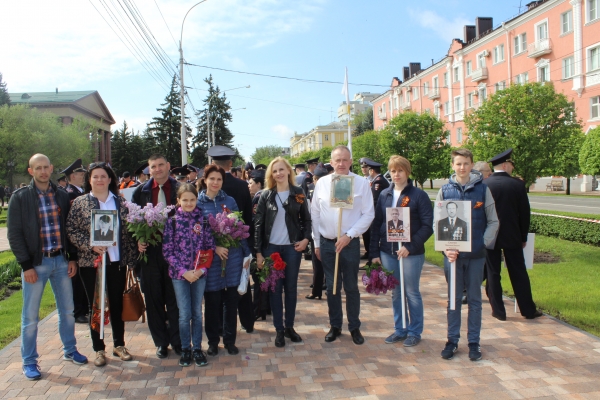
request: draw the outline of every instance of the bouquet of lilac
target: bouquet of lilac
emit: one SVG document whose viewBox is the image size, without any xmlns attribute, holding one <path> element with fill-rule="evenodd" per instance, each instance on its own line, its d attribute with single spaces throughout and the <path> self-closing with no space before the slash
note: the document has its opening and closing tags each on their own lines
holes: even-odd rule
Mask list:
<svg viewBox="0 0 600 400">
<path fill-rule="evenodd" d="M 381 293 L 385 294 L 388 290 L 392 290 L 399 285 L 398 280 L 394 277 L 392 272 L 384 269 L 380 263 L 375 263 L 366 266 L 365 273 L 362 277 L 362 281 L 365 286 L 368 293 L 373 293 L 378 296 Z"/>
<path fill-rule="evenodd" d="M 162 242 L 162 234 L 164 230 L 164 226 L 170 212 L 175 206 L 169 206 L 165 207 L 163 203 L 159 203 L 154 208 L 150 202 L 143 208 L 136 204 L 131 202 L 125 202 L 128 209 L 128 214 L 125 220 L 126 227 L 133 237 L 140 242 L 152 245 Z M 140 254 L 140 259 L 142 258 L 147 262 L 147 256 L 145 252 Z"/>
<path fill-rule="evenodd" d="M 209 215 L 208 221 L 217 245 L 218 246 L 227 248 L 227 249 L 240 246 L 242 240 L 249 237 L 249 226 L 243 223 L 240 212 L 230 212 L 224 211 L 215 215 Z M 225 277 L 226 259 L 222 259 L 221 262 L 222 271 L 220 276 Z"/>
</svg>

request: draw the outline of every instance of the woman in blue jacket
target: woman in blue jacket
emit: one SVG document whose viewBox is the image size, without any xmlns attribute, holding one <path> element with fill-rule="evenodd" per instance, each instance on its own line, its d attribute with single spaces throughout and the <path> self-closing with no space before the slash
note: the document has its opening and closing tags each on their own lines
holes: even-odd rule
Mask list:
<svg viewBox="0 0 600 400">
<path fill-rule="evenodd" d="M 240 352 L 235 345 L 237 326 L 237 308 L 239 296 L 237 289 L 240 283 L 242 268 L 248 268 L 251 258 L 251 254 L 246 239 L 242 239 L 240 247 L 227 248 L 216 246 L 215 255 L 212 264 L 207 273 L 205 293 L 205 330 L 209 345 L 207 355 L 216 356 L 219 350 L 218 345 L 220 341 L 219 332 L 219 314 L 223 309 L 223 343 L 229 354 L 234 355 Z M 198 198 L 198 205 L 207 221 L 209 215 L 215 215 L 224 211 L 230 212 L 239 210 L 234 198 L 226 195 L 221 189 L 225 176 L 225 170 L 215 165 L 205 166 L 204 175 L 199 184 L 202 190 Z M 221 259 L 226 259 L 225 277 L 221 277 Z M 222 293 L 224 307 L 221 309 Z"/>
<path fill-rule="evenodd" d="M 370 254 L 374 256 L 373 262 L 381 262 L 384 268 L 389 271 L 393 271 L 395 277 L 400 281 L 400 274 L 399 259 L 403 258 L 406 303 L 409 313 L 405 312 L 407 320 L 407 329 L 402 328 L 402 302 L 400 285 L 393 290 L 392 296 L 395 332 L 385 339 L 385 343 L 392 344 L 403 340 L 405 347 L 415 346 L 420 342 L 424 323 L 424 317 L 423 304 L 419 286 L 425 251 L 424 244 L 433 233 L 433 210 L 428 194 L 414 186 L 409 178 L 411 171 L 411 164 L 406 158 L 399 156 L 392 156 L 388 163 L 388 169 L 393 182 L 391 186 L 381 192 L 376 207 L 374 220 L 371 226 L 371 239 Z M 401 248 L 397 242 L 389 243 L 387 239 L 388 221 L 386 221 L 386 209 L 391 207 L 408 207 L 410 211 L 410 242 L 403 243 Z"/>
</svg>

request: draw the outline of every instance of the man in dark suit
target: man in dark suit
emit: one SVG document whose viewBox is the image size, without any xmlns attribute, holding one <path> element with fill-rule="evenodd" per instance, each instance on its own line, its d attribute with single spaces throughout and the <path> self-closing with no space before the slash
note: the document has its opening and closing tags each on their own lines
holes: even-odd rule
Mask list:
<svg viewBox="0 0 600 400">
<path fill-rule="evenodd" d="M 446 207 L 448 217 L 438 221 L 437 227 L 438 231 L 437 239 L 443 241 L 468 241 L 468 235 L 467 222 L 457 217 L 458 205 L 454 202 L 447 202 Z"/>
<path fill-rule="evenodd" d="M 391 210 L 392 221 L 390 219 L 387 223 L 387 229 L 389 234 L 397 235 L 399 236 L 403 236 L 403 233 L 399 231 L 403 230 L 403 221 L 399 219 L 399 211 L 395 208 Z"/>
<path fill-rule="evenodd" d="M 537 318 L 543 315 L 536 307 L 532 297 L 531 287 L 524 260 L 523 249 L 526 244 L 530 221 L 530 206 L 524 182 L 511 176 L 515 163 L 510 159 L 513 150 L 509 149 L 490 160 L 495 171 L 485 182 L 489 188 L 495 201 L 500 226 L 494 250 L 487 249 L 488 260 L 486 264 L 487 272 L 487 282 L 486 287 L 492 311 L 493 316 L 502 321 L 506 320 L 506 312 L 502 297 L 502 289 L 500 280 L 501 264 L 501 255 L 503 251 L 508 272 L 521 313 L 527 319 Z"/>
<path fill-rule="evenodd" d="M 111 217 L 107 215 L 101 215 L 98 221 L 98 225 L 94 231 L 94 241 L 102 241 L 106 242 L 110 241 L 114 241 L 114 233 L 111 224 Z"/>
<path fill-rule="evenodd" d="M 223 168 L 226 172 L 226 176 L 222 188 L 224 192 L 235 200 L 242 215 L 245 224 L 250 226 L 250 236 L 253 237 L 252 208 L 252 200 L 248 186 L 248 183 L 231 175 L 232 159 L 236 154 L 233 150 L 225 146 L 216 145 L 207 150 L 207 155 L 212 157 L 214 164 Z M 241 296 L 238 305 L 238 310 L 241 326 L 249 333 L 253 332 L 255 319 L 251 292 L 248 289 L 245 294 Z"/>
</svg>

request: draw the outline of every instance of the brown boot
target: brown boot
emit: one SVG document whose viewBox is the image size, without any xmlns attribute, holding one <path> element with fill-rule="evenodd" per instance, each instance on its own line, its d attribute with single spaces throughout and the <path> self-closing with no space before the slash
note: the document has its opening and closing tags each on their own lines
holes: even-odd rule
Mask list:
<svg viewBox="0 0 600 400">
<path fill-rule="evenodd" d="M 94 363 L 95 366 L 99 367 L 104 366 L 106 365 L 105 352 L 106 351 L 97 351 L 96 353 L 96 357 Z"/>
<path fill-rule="evenodd" d="M 114 348 L 113 352 L 113 356 L 118 356 L 123 361 L 128 361 L 132 360 L 132 356 L 129 354 L 127 349 L 123 346 L 119 346 Z"/>
</svg>

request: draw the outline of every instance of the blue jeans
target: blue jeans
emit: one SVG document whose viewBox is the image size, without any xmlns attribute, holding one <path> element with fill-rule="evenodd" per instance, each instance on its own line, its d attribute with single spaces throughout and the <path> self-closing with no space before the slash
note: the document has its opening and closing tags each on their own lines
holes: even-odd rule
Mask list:
<svg viewBox="0 0 600 400">
<path fill-rule="evenodd" d="M 448 302 L 447 318 L 448 322 L 448 341 L 457 344 L 460 338 L 462 295 L 465 288 L 468 301 L 468 329 L 467 333 L 468 343 L 479 343 L 482 319 L 482 308 L 481 285 L 483 278 L 483 270 L 485 262 L 485 257 L 481 258 L 475 259 L 457 258 L 456 262 L 456 279 L 455 302 L 455 310 L 450 310 Z M 448 298 L 450 294 L 450 264 L 447 258 L 444 256 L 444 271 L 448 285 Z"/>
<path fill-rule="evenodd" d="M 43 257 L 41 265 L 34 267 L 38 277 L 36 282 L 32 284 L 26 282 L 23 271 L 21 275 L 23 287 L 23 306 L 21 320 L 21 334 L 22 338 L 21 349 L 23 365 L 36 364 L 39 357 L 37 350 L 37 339 L 40 304 L 47 281 L 49 280 L 55 297 L 58 311 L 59 334 L 63 345 L 64 354 L 70 354 L 77 350 L 76 346 L 73 296 L 71 279 L 68 275 L 68 264 L 64 257 L 58 256 L 53 258 Z"/>
<path fill-rule="evenodd" d="M 348 329 L 351 331 L 360 327 L 361 323 L 359 318 L 360 310 L 360 293 L 358 287 L 358 274 L 360 258 L 360 242 L 358 238 L 352 239 L 348 245 L 342 249 L 339 255 L 336 295 L 333 295 L 335 260 L 336 255 L 334 242 L 321 237 L 320 242 L 320 253 L 327 284 L 327 299 L 330 323 L 331 327 L 342 328 L 343 320 L 343 316 L 341 296 L 341 292 L 342 282 L 346 298 L 346 310 L 348 321 Z"/>
<path fill-rule="evenodd" d="M 424 254 L 405 257 L 403 260 L 405 295 L 406 300 L 405 305 L 408 305 L 408 312 L 405 312 L 407 323 L 407 328 L 402 328 L 402 307 L 401 286 L 399 285 L 392 291 L 392 302 L 394 317 L 395 334 L 401 337 L 406 336 L 413 336 L 420 339 L 423 331 L 424 321 L 424 311 L 422 298 L 419 287 L 421 274 L 424 262 Z M 399 261 L 396 256 L 390 255 L 382 251 L 380 255 L 383 266 L 386 270 L 393 272 L 394 277 L 400 282 L 400 270 Z"/>
<path fill-rule="evenodd" d="M 297 301 L 297 285 L 302 253 L 295 250 L 293 245 L 281 245 L 269 244 L 263 253 L 265 258 L 275 252 L 279 253 L 286 264 L 285 271 L 285 277 L 278 280 L 274 292 L 269 291 L 269 295 L 273 319 L 273 323 L 276 330 L 284 330 L 284 328 L 293 328 L 295 317 Z M 285 301 L 282 300 L 282 292 L 285 291 Z M 283 311 L 285 303 L 285 324 L 283 317 Z"/>
<path fill-rule="evenodd" d="M 181 345 L 183 349 L 190 349 L 190 342 L 193 346 L 193 349 L 201 349 L 203 323 L 202 325 L 202 304 L 206 283 L 206 277 L 205 276 L 192 283 L 185 280 L 172 279 L 174 289 L 178 308 L 179 308 L 179 333 L 181 341 Z"/>
</svg>

